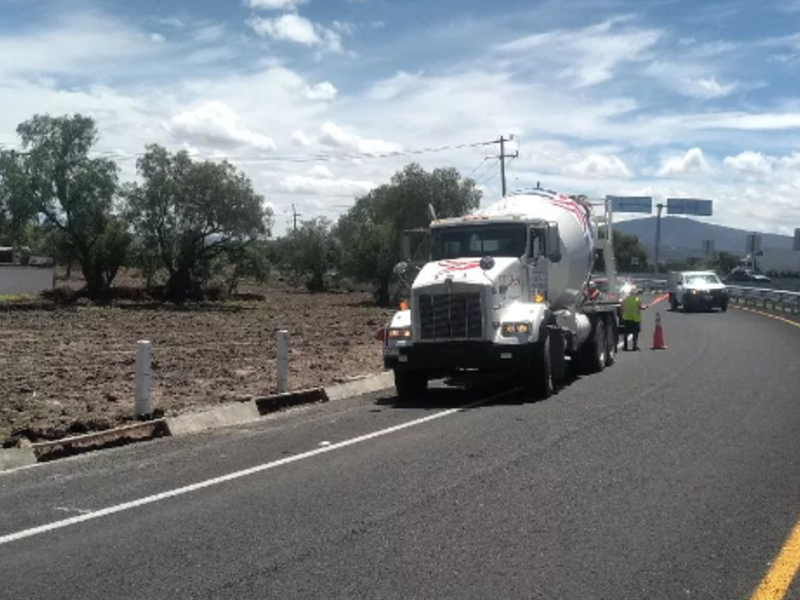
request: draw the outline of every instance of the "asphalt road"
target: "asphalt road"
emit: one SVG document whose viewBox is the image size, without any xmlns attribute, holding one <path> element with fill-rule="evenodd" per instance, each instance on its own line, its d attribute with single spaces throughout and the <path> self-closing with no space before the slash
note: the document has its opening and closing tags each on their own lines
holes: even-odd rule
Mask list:
<svg viewBox="0 0 800 600">
<path fill-rule="evenodd" d="M 122 448 L 0 475 L 0 599 L 350 598 L 749 599 L 800 516 L 800 328 L 733 308 L 726 314 L 674 314 L 660 308 L 669 350 L 620 353 L 617 364 L 603 373 L 575 380 L 548 401 L 526 405 L 513 396 L 455 411 L 479 397 L 459 390 L 438 390 L 417 402 L 401 404 L 391 397 L 367 397 L 292 411 L 251 426 Z M 4 543 L 3 537 L 81 515 L 90 519 Z M 642 340 L 649 349 L 654 314 L 648 312 Z M 786 598 L 800 599 L 800 583 L 795 581 Z M 111 508 L 108 515 L 91 518 L 92 512 Z M 188 490 L 184 487 L 211 480 L 208 486 Z M 160 500 L 152 495 L 180 490 Z M 397 430 L 386 429 L 433 417 Z"/>
</svg>

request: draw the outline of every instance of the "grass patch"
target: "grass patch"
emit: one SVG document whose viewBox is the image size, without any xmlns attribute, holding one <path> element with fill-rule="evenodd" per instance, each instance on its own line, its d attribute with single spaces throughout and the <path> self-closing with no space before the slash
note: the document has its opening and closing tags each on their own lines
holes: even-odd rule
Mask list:
<svg viewBox="0 0 800 600">
<path fill-rule="evenodd" d="M 28 302 L 32 301 L 36 299 L 36 295 L 26 294 L 0 294 L 0 303 Z"/>
</svg>

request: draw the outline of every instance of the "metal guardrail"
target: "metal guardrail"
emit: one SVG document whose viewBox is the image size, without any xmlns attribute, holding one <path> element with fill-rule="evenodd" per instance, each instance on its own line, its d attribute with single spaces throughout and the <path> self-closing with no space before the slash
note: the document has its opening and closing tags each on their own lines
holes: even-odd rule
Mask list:
<svg viewBox="0 0 800 600">
<path fill-rule="evenodd" d="M 784 313 L 800 314 L 800 292 L 784 290 L 779 290 L 761 287 L 750 287 L 726 284 L 729 294 L 730 300 L 745 306 L 752 306 Z M 667 279 L 634 276 L 621 274 L 620 276 L 629 278 L 645 291 L 651 293 L 664 293 L 668 292 L 669 283 Z"/>
<path fill-rule="evenodd" d="M 794 292 L 790 291 L 728 285 L 730 298 L 740 304 L 756 306 L 777 311 L 789 312 L 792 314 L 800 314 L 800 292 Z"/>
<path fill-rule="evenodd" d="M 800 292 L 784 290 L 778 290 L 760 287 L 750 287 L 726 284 L 730 299 L 738 304 L 759 307 L 780 312 L 788 312 L 792 314 L 800 314 Z M 668 292 L 668 281 L 660 279 L 632 277 L 633 281 L 649 292 Z"/>
<path fill-rule="evenodd" d="M 667 291 L 668 284 L 668 280 L 664 279 L 647 278 L 639 277 L 631 277 L 631 280 L 648 292 L 663 292 Z"/>
</svg>

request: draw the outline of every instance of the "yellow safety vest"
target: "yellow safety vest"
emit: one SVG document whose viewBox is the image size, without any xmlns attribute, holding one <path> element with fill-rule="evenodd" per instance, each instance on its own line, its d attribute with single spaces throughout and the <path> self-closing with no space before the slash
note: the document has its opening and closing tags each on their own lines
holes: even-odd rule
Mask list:
<svg viewBox="0 0 800 600">
<path fill-rule="evenodd" d="M 637 295 L 631 294 L 624 299 L 622 303 L 622 319 L 625 321 L 641 322 L 642 319 L 640 305 L 640 300 Z"/>
</svg>

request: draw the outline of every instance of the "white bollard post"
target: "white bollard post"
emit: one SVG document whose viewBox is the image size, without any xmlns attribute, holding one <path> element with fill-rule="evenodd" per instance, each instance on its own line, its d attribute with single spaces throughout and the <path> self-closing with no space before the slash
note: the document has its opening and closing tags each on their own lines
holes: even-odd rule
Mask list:
<svg viewBox="0 0 800 600">
<path fill-rule="evenodd" d="M 277 377 L 278 393 L 284 393 L 288 392 L 289 361 L 289 333 L 285 330 L 279 330 L 277 333 Z"/>
<path fill-rule="evenodd" d="M 137 355 L 135 371 L 135 411 L 136 417 L 144 417 L 151 414 L 150 399 L 151 375 L 151 354 L 150 342 L 144 340 L 137 343 Z"/>
</svg>

